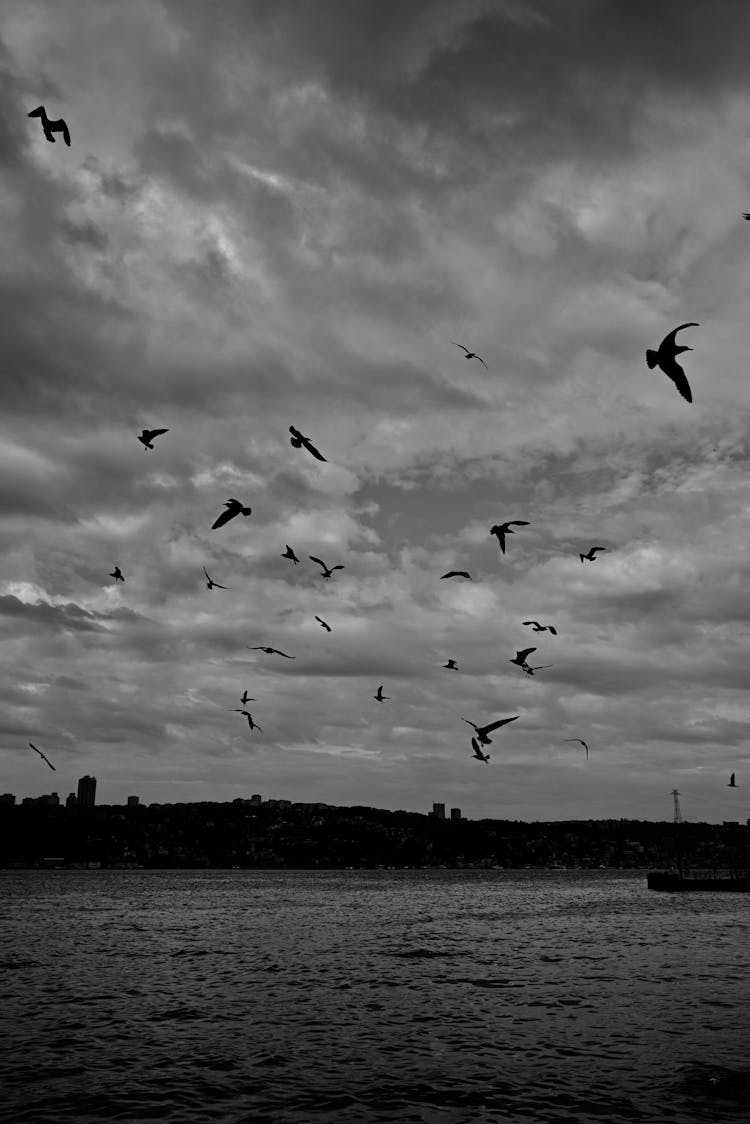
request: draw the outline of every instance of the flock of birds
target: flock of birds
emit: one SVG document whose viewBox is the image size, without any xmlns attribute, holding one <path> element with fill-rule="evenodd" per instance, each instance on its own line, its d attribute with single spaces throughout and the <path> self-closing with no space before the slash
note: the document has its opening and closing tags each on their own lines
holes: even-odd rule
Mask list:
<svg viewBox="0 0 750 1124">
<path fill-rule="evenodd" d="M 677 356 L 693 349 L 676 343 L 676 334 L 686 328 L 700 325 L 691 321 L 675 328 L 664 337 L 657 350 L 647 349 L 646 360 L 649 369 L 659 368 L 674 384 L 678 392 L 688 403 L 692 403 L 692 392 L 684 370 L 677 361 Z M 468 719 L 460 717 L 475 730 L 471 740 L 473 758 L 487 764 L 491 757 L 481 749 L 491 744 L 490 734 L 521 717 L 517 714 L 481 726 Z M 61 134 L 66 145 L 70 146 L 70 133 L 65 120 L 50 120 L 43 105 L 29 112 L 28 117 L 39 117 L 46 140 L 55 144 L 55 133 Z M 219 529 L 240 515 L 247 517 L 252 514 L 252 508 L 234 497 L 224 502 L 224 508 L 212 525 L 211 530 Z M 506 554 L 506 536 L 516 533 L 512 528 L 530 526 L 526 520 L 509 520 L 492 526 L 489 533 L 496 537 L 502 554 Z M 290 444 L 295 448 L 303 448 L 319 461 L 327 464 L 327 459 L 309 439 L 293 426 L 289 426 Z M 530 676 L 554 664 L 531 666 L 527 658 L 538 650 L 535 646 L 519 650 L 509 661 Z M 168 428 L 143 429 L 138 438 L 145 450 L 154 450 L 154 440 L 168 433 Z M 242 707 L 233 709 L 247 720 L 250 730 L 263 731 L 246 708 L 248 702 L 255 701 L 244 690 L 240 699 Z M 329 567 L 320 557 L 308 556 L 321 570 L 321 577 L 328 581 L 336 571 L 346 568 L 340 563 Z M 557 637 L 557 627 L 532 620 L 522 622 L 536 633 L 547 632 Z M 291 659 L 297 658 L 271 646 L 257 645 L 247 649 Z M 462 344 L 452 341 L 453 345 L 463 351 L 465 360 L 477 360 L 487 369 L 487 364 L 482 357 Z M 587 552 L 579 554 L 581 563 L 595 561 L 597 554 L 608 549 L 603 546 L 591 546 Z M 456 578 L 473 580 L 467 570 L 450 570 L 441 576 L 441 580 Z M 298 566 L 300 561 L 292 547 L 288 543 L 281 557 Z M 229 588 L 213 580 L 203 567 L 208 590 Z M 109 575 L 114 581 L 124 583 L 126 578 L 116 563 L 114 569 Z M 380 684 L 373 698 L 380 703 L 389 701 Z M 564 741 L 580 743 L 589 759 L 589 746 L 583 738 L 571 738 Z M 30 742 L 30 746 L 51 768 L 55 768 L 42 751 Z M 455 672 L 459 669 L 455 659 L 451 658 L 442 667 Z M 318 615 L 314 618 L 328 633 L 332 627 Z M 727 787 L 737 788 L 734 772 Z M 750 220 L 750 211 L 742 216 Z"/>
</svg>

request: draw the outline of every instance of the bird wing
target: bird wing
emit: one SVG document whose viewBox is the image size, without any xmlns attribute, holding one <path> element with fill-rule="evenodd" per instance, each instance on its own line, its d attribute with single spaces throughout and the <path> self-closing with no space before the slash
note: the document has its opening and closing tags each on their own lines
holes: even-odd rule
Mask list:
<svg viewBox="0 0 750 1124">
<path fill-rule="evenodd" d="M 346 567 L 342 564 L 337 564 L 332 567 L 331 568 L 331 572 L 335 571 L 336 570 L 342 570 Z"/>
<path fill-rule="evenodd" d="M 285 658 L 293 659 L 297 657 L 290 656 L 276 649 L 271 649 L 273 653 L 274 652 Z"/>
<path fill-rule="evenodd" d="M 527 521 L 518 520 L 514 520 L 507 523 L 508 526 L 521 525 L 529 525 L 531 524 Z"/>
<path fill-rule="evenodd" d="M 71 143 L 69 130 L 66 123 L 63 121 L 61 121 L 62 129 L 60 130 L 62 133 L 64 141 L 69 148 Z"/>
<path fill-rule="evenodd" d="M 692 326 L 701 326 L 696 322 L 689 322 L 680 325 L 666 335 L 659 346 L 659 352 L 669 342 L 674 348 L 676 334 L 683 329 Z"/>
<path fill-rule="evenodd" d="M 311 560 L 321 566 L 326 572 L 328 569 L 327 565 L 320 559 L 314 556 L 308 556 Z"/>
<path fill-rule="evenodd" d="M 468 724 L 472 726 L 476 731 L 480 728 L 478 726 L 469 720 L 465 719 L 466 718 L 462 716 L 458 716 L 464 721 Z M 472 741 L 474 740 L 473 738 Z"/>
<path fill-rule="evenodd" d="M 239 514 L 239 508 L 226 506 L 227 508 L 216 520 L 212 525 L 212 529 L 216 529 L 224 525 L 233 518 Z"/>
<path fill-rule="evenodd" d="M 166 428 L 161 428 L 160 429 L 156 429 L 148 431 L 150 439 L 166 433 L 170 430 Z"/>
<path fill-rule="evenodd" d="M 314 457 L 320 461 L 325 462 L 326 459 L 313 444 L 309 439 L 303 437 L 302 442 L 304 446 Z"/>
<path fill-rule="evenodd" d="M 691 404 L 692 402 L 692 392 L 688 381 L 683 369 L 675 359 L 662 359 L 660 363 L 661 369 L 674 383 L 682 397 Z"/>
<path fill-rule="evenodd" d="M 474 751 L 474 755 L 479 759 L 484 760 L 484 756 L 475 737 L 471 737 L 471 743 Z"/>
<path fill-rule="evenodd" d="M 454 345 L 458 347 L 468 354 L 468 350 L 465 346 L 455 342 L 456 341 L 451 341 Z"/>
<path fill-rule="evenodd" d="M 556 636 L 557 634 L 557 630 L 555 626 L 547 626 L 547 630 L 551 632 L 551 634 Z"/>
<path fill-rule="evenodd" d="M 485 736 L 489 733 L 520 717 L 521 716 L 515 716 L 499 720 L 478 729 L 478 733 Z"/>
<path fill-rule="evenodd" d="M 516 655 L 516 659 L 520 660 L 525 661 L 529 654 L 530 654 L 538 649 L 535 647 L 531 647 L 526 649 L 517 651 Z"/>
<path fill-rule="evenodd" d="M 487 370 L 488 368 L 486 362 L 480 356 L 476 355 L 476 356 L 479 360 L 485 367 Z"/>
<path fill-rule="evenodd" d="M 265 646 L 247 646 L 245 647 L 249 650 L 260 650 L 264 651 L 265 650 Z"/>
<path fill-rule="evenodd" d="M 600 551 L 606 551 L 607 548 L 599 546 L 595 546 L 591 548 L 588 554 L 593 555 Z"/>
<path fill-rule="evenodd" d="M 226 587 L 218 583 L 212 581 L 212 585 L 216 588 L 218 588 L 224 590 L 228 589 L 230 587 Z"/>
<path fill-rule="evenodd" d="M 526 626 L 530 625 L 534 625 L 541 628 L 540 623 L 540 622 L 532 620 L 528 620 L 528 621 L 521 622 Z"/>
</svg>

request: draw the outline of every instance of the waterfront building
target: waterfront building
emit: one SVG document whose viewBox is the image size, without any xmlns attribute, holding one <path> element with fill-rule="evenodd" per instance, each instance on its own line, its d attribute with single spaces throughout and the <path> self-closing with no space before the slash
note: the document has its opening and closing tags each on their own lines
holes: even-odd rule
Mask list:
<svg viewBox="0 0 750 1124">
<path fill-rule="evenodd" d="M 86 775 L 78 780 L 77 804 L 82 807 L 94 807 L 95 803 L 96 785 L 96 778 L 92 776 Z"/>
</svg>

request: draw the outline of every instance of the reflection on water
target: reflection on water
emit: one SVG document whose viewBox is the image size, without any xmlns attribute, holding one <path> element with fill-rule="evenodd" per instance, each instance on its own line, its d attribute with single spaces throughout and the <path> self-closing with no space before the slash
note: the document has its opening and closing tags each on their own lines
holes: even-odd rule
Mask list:
<svg viewBox="0 0 750 1124">
<path fill-rule="evenodd" d="M 418 1122 L 545 1124 L 642 1121 L 649 1124 L 747 1121 L 750 1098 L 750 895 L 664 895 L 646 891 L 644 872 L 439 871 L 49 871 L 0 872 L 3 918 L 0 927 L 0 1078 L 5 1088 L 0 1120 L 36 1124 L 61 1121 L 275 1122 Z"/>
</svg>

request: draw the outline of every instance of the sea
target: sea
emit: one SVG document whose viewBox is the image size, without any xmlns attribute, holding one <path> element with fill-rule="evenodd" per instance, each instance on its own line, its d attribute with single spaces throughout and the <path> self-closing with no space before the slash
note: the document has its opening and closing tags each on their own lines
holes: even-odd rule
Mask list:
<svg viewBox="0 0 750 1124">
<path fill-rule="evenodd" d="M 36 1124 L 152 1121 L 242 1124 L 477 1124 L 497 1121 L 532 1124 L 748 1122 L 750 1118 L 750 894 L 667 894 L 647 891 L 645 871 L 439 870 L 346 871 L 146 870 L 0 871 L 0 1120 Z"/>
</svg>

